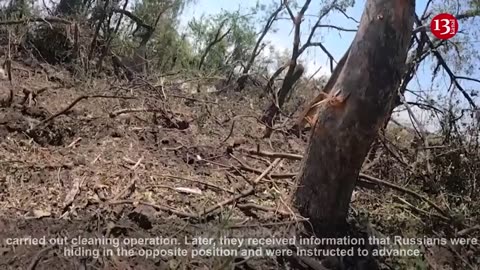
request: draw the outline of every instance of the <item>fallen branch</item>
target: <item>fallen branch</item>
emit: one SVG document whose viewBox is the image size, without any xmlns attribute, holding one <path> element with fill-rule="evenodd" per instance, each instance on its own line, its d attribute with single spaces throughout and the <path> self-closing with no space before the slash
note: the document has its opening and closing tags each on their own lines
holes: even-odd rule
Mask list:
<svg viewBox="0 0 480 270">
<path fill-rule="evenodd" d="M 156 175 L 156 176 L 163 177 L 167 178 L 174 179 L 182 180 L 190 182 L 198 183 L 217 190 L 223 191 L 227 193 L 233 194 L 234 192 L 225 188 L 219 186 L 214 184 L 199 180 L 189 178 L 185 177 L 178 176 L 165 174 Z"/>
<path fill-rule="evenodd" d="M 480 225 L 478 224 L 472 227 L 468 228 L 462 230 L 457 233 L 457 236 L 464 236 L 471 233 L 476 231 L 480 231 Z"/>
<path fill-rule="evenodd" d="M 26 269 L 30 270 L 34 270 L 39 262 L 43 255 L 52 249 L 56 247 L 56 245 L 52 245 L 54 246 L 49 246 L 42 249 L 38 252 L 32 260 L 28 268 Z"/>
<path fill-rule="evenodd" d="M 269 227 L 273 227 L 287 225 L 291 225 L 298 224 L 302 222 L 308 222 L 308 219 L 301 217 L 303 218 L 301 218 L 297 220 L 293 220 L 277 222 L 273 222 L 261 224 L 261 223 L 254 224 L 248 223 L 249 224 L 244 224 L 244 222 L 239 223 L 241 224 L 235 224 L 227 227 L 230 229 L 246 228 L 259 227 L 265 227 L 263 228 Z"/>
<path fill-rule="evenodd" d="M 280 214 L 280 215 L 288 217 L 293 215 L 291 213 L 273 208 L 259 205 L 252 203 L 248 203 L 246 204 L 237 204 L 237 207 L 243 209 L 255 209 L 260 210 L 266 212 L 272 212 L 276 214 Z"/>
<path fill-rule="evenodd" d="M 238 174 L 240 170 L 249 171 L 255 173 L 262 173 L 262 171 L 254 168 L 248 167 L 244 167 L 242 166 L 238 167 L 231 165 L 224 164 L 216 162 L 210 160 L 206 160 L 204 159 L 205 162 L 215 165 L 225 168 L 235 170 Z M 298 174 L 290 173 L 286 173 L 284 174 L 270 174 L 269 177 L 273 179 L 283 179 L 292 178 L 296 176 Z"/>
<path fill-rule="evenodd" d="M 434 203 L 427 198 L 419 194 L 414 191 L 394 184 L 374 177 L 372 176 L 360 173 L 359 177 L 374 183 L 389 187 L 396 190 L 401 191 L 419 199 L 424 201 L 435 209 L 440 213 L 445 216 L 449 216 L 446 212 Z"/>
<path fill-rule="evenodd" d="M 240 162 L 240 166 L 239 168 L 246 171 L 250 171 L 251 172 L 260 174 L 264 172 L 263 171 L 255 168 L 253 168 L 247 165 L 237 158 L 232 155 L 231 155 L 239 164 Z M 296 176 L 298 174 L 291 173 L 288 173 L 284 174 L 271 174 L 270 177 L 273 178 L 291 178 Z M 235 168 L 237 167 L 231 166 L 225 166 L 228 167 Z M 280 158 L 282 157 L 277 157 Z"/>
<path fill-rule="evenodd" d="M 183 212 L 169 207 L 140 201 L 124 200 L 116 200 L 118 201 L 113 201 L 109 202 L 110 205 L 123 204 L 139 204 L 149 206 L 162 211 L 171 213 L 176 215 L 180 217 L 184 217 L 193 218 L 195 219 L 199 217 L 196 214 Z"/>
<path fill-rule="evenodd" d="M 47 118 L 31 128 L 28 132 L 31 132 L 41 126 L 51 121 L 55 118 L 61 115 L 66 113 L 72 108 L 79 102 L 85 99 L 96 98 L 107 98 L 128 99 L 136 99 L 136 97 L 119 96 L 99 95 L 83 95 L 85 96 L 81 96 L 76 99 L 69 105 L 68 106 L 57 113 Z"/>
<path fill-rule="evenodd" d="M 433 214 L 429 213 L 426 211 L 415 206 L 409 202 L 404 199 L 397 196 L 394 197 L 403 204 L 406 205 L 401 207 L 404 208 L 409 208 L 415 212 L 419 213 L 428 217 L 432 217 L 433 216 L 442 220 L 448 222 L 450 219 L 442 215 L 437 214 Z"/>
<path fill-rule="evenodd" d="M 441 208 L 427 198 L 419 194 L 414 191 L 394 184 L 380 179 L 366 174 L 360 173 L 358 178 L 384 186 L 406 193 L 412 196 L 424 201 L 435 209 L 444 216 L 449 217 L 449 215 Z M 281 158 L 285 158 L 295 160 L 301 160 L 303 157 L 300 155 L 284 153 L 279 153 L 262 151 L 258 150 L 247 150 L 251 154 L 255 154 L 267 157 Z M 258 172 L 258 170 L 251 168 L 247 169 L 253 172 Z M 242 167 L 249 167 L 241 163 Z"/>
<path fill-rule="evenodd" d="M 79 137 L 76 139 L 65 148 L 71 148 L 75 146 L 75 144 L 76 144 L 83 139 L 81 138 L 83 137 Z"/>
<path fill-rule="evenodd" d="M 284 158 L 289 159 L 296 160 L 300 160 L 304 157 L 302 155 L 296 154 L 287 153 L 275 152 L 261 151 L 258 149 L 240 149 L 250 154 L 255 155 L 266 157 Z"/>
<path fill-rule="evenodd" d="M 112 118 L 122 114 L 132 113 L 147 112 L 156 112 L 160 113 L 165 114 L 165 111 L 161 109 L 155 109 L 139 108 L 136 108 L 132 109 L 122 109 L 115 111 L 112 112 L 108 115 Z"/>
<path fill-rule="evenodd" d="M 218 209 L 237 201 L 242 198 L 250 195 L 254 193 L 255 187 L 256 185 L 280 163 L 281 159 L 279 158 L 278 158 L 265 170 L 256 178 L 252 181 L 251 182 L 251 186 L 239 194 L 234 196 L 207 209 L 202 213 L 201 212 L 200 216 L 206 216 Z"/>
<path fill-rule="evenodd" d="M 141 160 L 142 161 L 144 157 L 142 155 L 139 160 L 132 166 L 134 167 L 129 168 L 133 171 L 141 164 Z"/>
<path fill-rule="evenodd" d="M 176 95 L 172 94 L 173 95 L 169 95 L 169 97 L 179 98 L 181 99 L 185 99 L 191 101 L 203 103 L 213 104 L 218 105 L 218 102 L 205 100 L 202 100 L 190 97 L 180 95 Z"/>
</svg>

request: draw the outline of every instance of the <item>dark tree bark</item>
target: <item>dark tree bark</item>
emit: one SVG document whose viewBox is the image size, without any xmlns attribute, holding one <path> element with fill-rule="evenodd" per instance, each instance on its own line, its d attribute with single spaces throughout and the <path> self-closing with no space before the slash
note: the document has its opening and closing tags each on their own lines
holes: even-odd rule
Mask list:
<svg viewBox="0 0 480 270">
<path fill-rule="evenodd" d="M 405 67 L 405 61 L 413 27 L 415 0 L 368 0 L 361 20 L 359 29 L 351 46 L 347 60 L 329 96 L 321 105 L 316 123 L 314 125 L 298 179 L 300 183 L 295 195 L 295 203 L 301 215 L 309 218 L 318 234 L 323 235 L 338 232 L 344 228 L 352 192 L 362 164 L 378 131 L 390 113 Z"/>
<path fill-rule="evenodd" d="M 293 88 L 294 84 L 300 79 L 303 74 L 305 70 L 302 64 L 297 64 L 291 75 L 287 75 L 284 80 L 282 87 L 288 87 L 289 89 Z M 264 134 L 264 138 L 270 137 L 273 130 L 272 128 L 274 123 L 273 120 L 274 115 L 267 113 L 265 118 L 263 118 L 264 123 L 266 123 L 267 127 Z M 286 100 L 287 96 L 279 95 L 282 93 L 277 94 L 272 92 L 274 99 L 274 103 L 273 103 L 275 107 L 269 107 L 270 112 L 274 112 L 272 108 L 279 108 Z M 268 89 L 272 89 L 273 80 L 270 80 L 268 84 Z M 282 70 L 281 68 L 278 70 Z"/>
</svg>

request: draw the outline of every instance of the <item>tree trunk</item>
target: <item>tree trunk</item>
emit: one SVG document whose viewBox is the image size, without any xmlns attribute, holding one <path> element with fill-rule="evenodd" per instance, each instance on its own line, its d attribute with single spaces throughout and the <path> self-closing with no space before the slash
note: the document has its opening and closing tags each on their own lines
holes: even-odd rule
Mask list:
<svg viewBox="0 0 480 270">
<path fill-rule="evenodd" d="M 282 86 L 278 92 L 278 93 L 274 94 L 275 101 L 269 106 L 262 117 L 262 122 L 266 124 L 267 128 L 263 138 L 270 137 L 274 123 L 274 119 L 279 111 L 279 108 L 282 108 L 287 96 L 291 90 L 294 84 L 299 80 L 302 75 L 304 71 L 303 65 L 299 64 L 293 64 L 291 63 L 287 72 L 284 78 Z"/>
<path fill-rule="evenodd" d="M 298 179 L 300 183 L 295 195 L 295 202 L 300 214 L 309 218 L 316 232 L 322 235 L 338 232 L 345 224 L 352 192 L 362 164 L 379 129 L 389 115 L 402 77 L 414 20 L 415 0 L 367 0 L 358 31 L 352 43 L 348 58 L 328 98 L 322 103 L 317 120 L 314 125 Z"/>
</svg>

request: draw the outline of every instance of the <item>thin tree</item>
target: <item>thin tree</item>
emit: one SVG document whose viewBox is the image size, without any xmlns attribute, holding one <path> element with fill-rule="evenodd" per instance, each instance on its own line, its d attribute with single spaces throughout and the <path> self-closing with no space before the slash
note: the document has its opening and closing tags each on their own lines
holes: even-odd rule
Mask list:
<svg viewBox="0 0 480 270">
<path fill-rule="evenodd" d="M 331 55 L 326 49 L 321 42 L 315 42 L 312 40 L 317 29 L 323 26 L 320 23 L 323 18 L 333 9 L 337 6 L 337 0 L 333 0 L 331 4 L 325 6 L 320 13 L 314 25 L 311 29 L 306 41 L 302 46 L 300 41 L 301 31 L 301 26 L 306 12 L 310 6 L 311 0 L 306 0 L 299 12 L 295 15 L 289 5 L 287 0 L 284 0 L 285 9 L 286 9 L 294 26 L 294 33 L 291 57 L 288 63 L 281 67 L 275 72 L 270 81 L 274 81 L 276 76 L 280 75 L 281 71 L 285 69 L 287 70 L 281 87 L 275 95 L 275 101 L 270 104 L 262 116 L 262 122 L 266 124 L 267 129 L 263 137 L 269 137 L 271 133 L 275 118 L 282 107 L 294 84 L 299 77 L 297 77 L 299 69 L 297 69 L 297 61 L 307 48 L 317 46 L 321 48 L 329 57 L 332 62 L 333 58 Z"/>
<path fill-rule="evenodd" d="M 298 188 L 295 195 L 295 203 L 301 215 L 309 218 L 318 235 L 338 232 L 345 224 L 352 192 L 362 164 L 379 129 L 389 115 L 403 74 L 414 21 L 415 0 L 368 0 L 361 20 L 359 29 L 351 45 L 347 59 L 332 89 L 330 96 L 321 102 L 317 120 L 314 125 L 298 179 Z"/>
<path fill-rule="evenodd" d="M 254 63 L 256 58 L 259 54 L 261 50 L 261 44 L 264 38 L 277 18 L 278 14 L 282 11 L 284 7 L 283 0 L 280 0 L 280 3 L 278 7 L 269 17 L 259 37 L 256 42 L 249 59 L 247 63 L 242 72 L 242 76 L 237 79 L 237 86 L 236 90 L 239 91 L 243 90 L 250 71 Z"/>
</svg>

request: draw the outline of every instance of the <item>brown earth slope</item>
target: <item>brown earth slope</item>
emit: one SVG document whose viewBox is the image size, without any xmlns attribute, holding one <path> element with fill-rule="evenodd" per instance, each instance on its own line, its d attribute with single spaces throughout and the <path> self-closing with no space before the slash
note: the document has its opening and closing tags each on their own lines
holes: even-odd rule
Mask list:
<svg viewBox="0 0 480 270">
<path fill-rule="evenodd" d="M 300 165 L 297 157 L 283 159 L 273 169 L 274 157 L 257 154 L 257 150 L 301 155 L 306 142 L 281 130 L 274 132 L 271 139 L 262 139 L 264 127 L 257 121 L 267 100 L 259 98 L 260 89 L 250 89 L 240 93 L 233 92 L 188 94 L 174 83 L 157 84 L 156 80 L 127 83 L 108 78 L 79 82 L 61 71 L 55 80 L 31 70 L 30 74 L 18 72 L 11 86 L 8 81 L 1 81 L 1 99 L 7 97 L 9 89 L 14 88 L 15 96 L 12 106 L 0 107 L 0 236 L 4 241 L 1 252 L 0 269 L 226 269 L 286 269 L 280 260 L 272 258 L 261 260 L 225 256 L 188 258 L 180 256 L 129 256 L 122 254 L 106 256 L 85 253 L 94 250 L 100 251 L 109 246 L 89 243 L 75 249 L 78 253 L 72 255 L 72 240 L 80 236 L 87 239 L 114 238 L 144 239 L 158 237 L 183 239 L 187 236 L 217 237 L 220 230 L 230 229 L 233 235 L 263 236 L 277 234 L 286 237 L 301 219 L 293 213 L 289 197 L 294 187 L 294 177 Z M 353 196 L 352 215 L 358 218 L 368 211 L 372 217 L 372 226 L 386 234 L 425 234 L 431 226 L 446 226 L 434 218 L 422 219 L 394 203 L 398 197 L 387 189 L 372 184 L 369 189 L 358 189 Z M 407 172 L 388 154 L 380 153 L 365 165 L 372 174 L 388 178 L 390 182 L 404 183 Z M 440 263 L 435 257 L 453 256 L 451 252 L 441 249 L 427 252 L 426 259 Z M 30 242 L 31 238 L 60 239 L 55 244 L 40 245 Z M 5 240 L 23 236 L 26 242 L 6 246 Z M 417 259 L 402 258 L 404 265 L 418 265 Z M 159 249 L 154 245 L 146 244 L 139 247 L 148 250 Z M 434 197 L 434 202 L 442 202 L 442 197 Z"/>
</svg>

